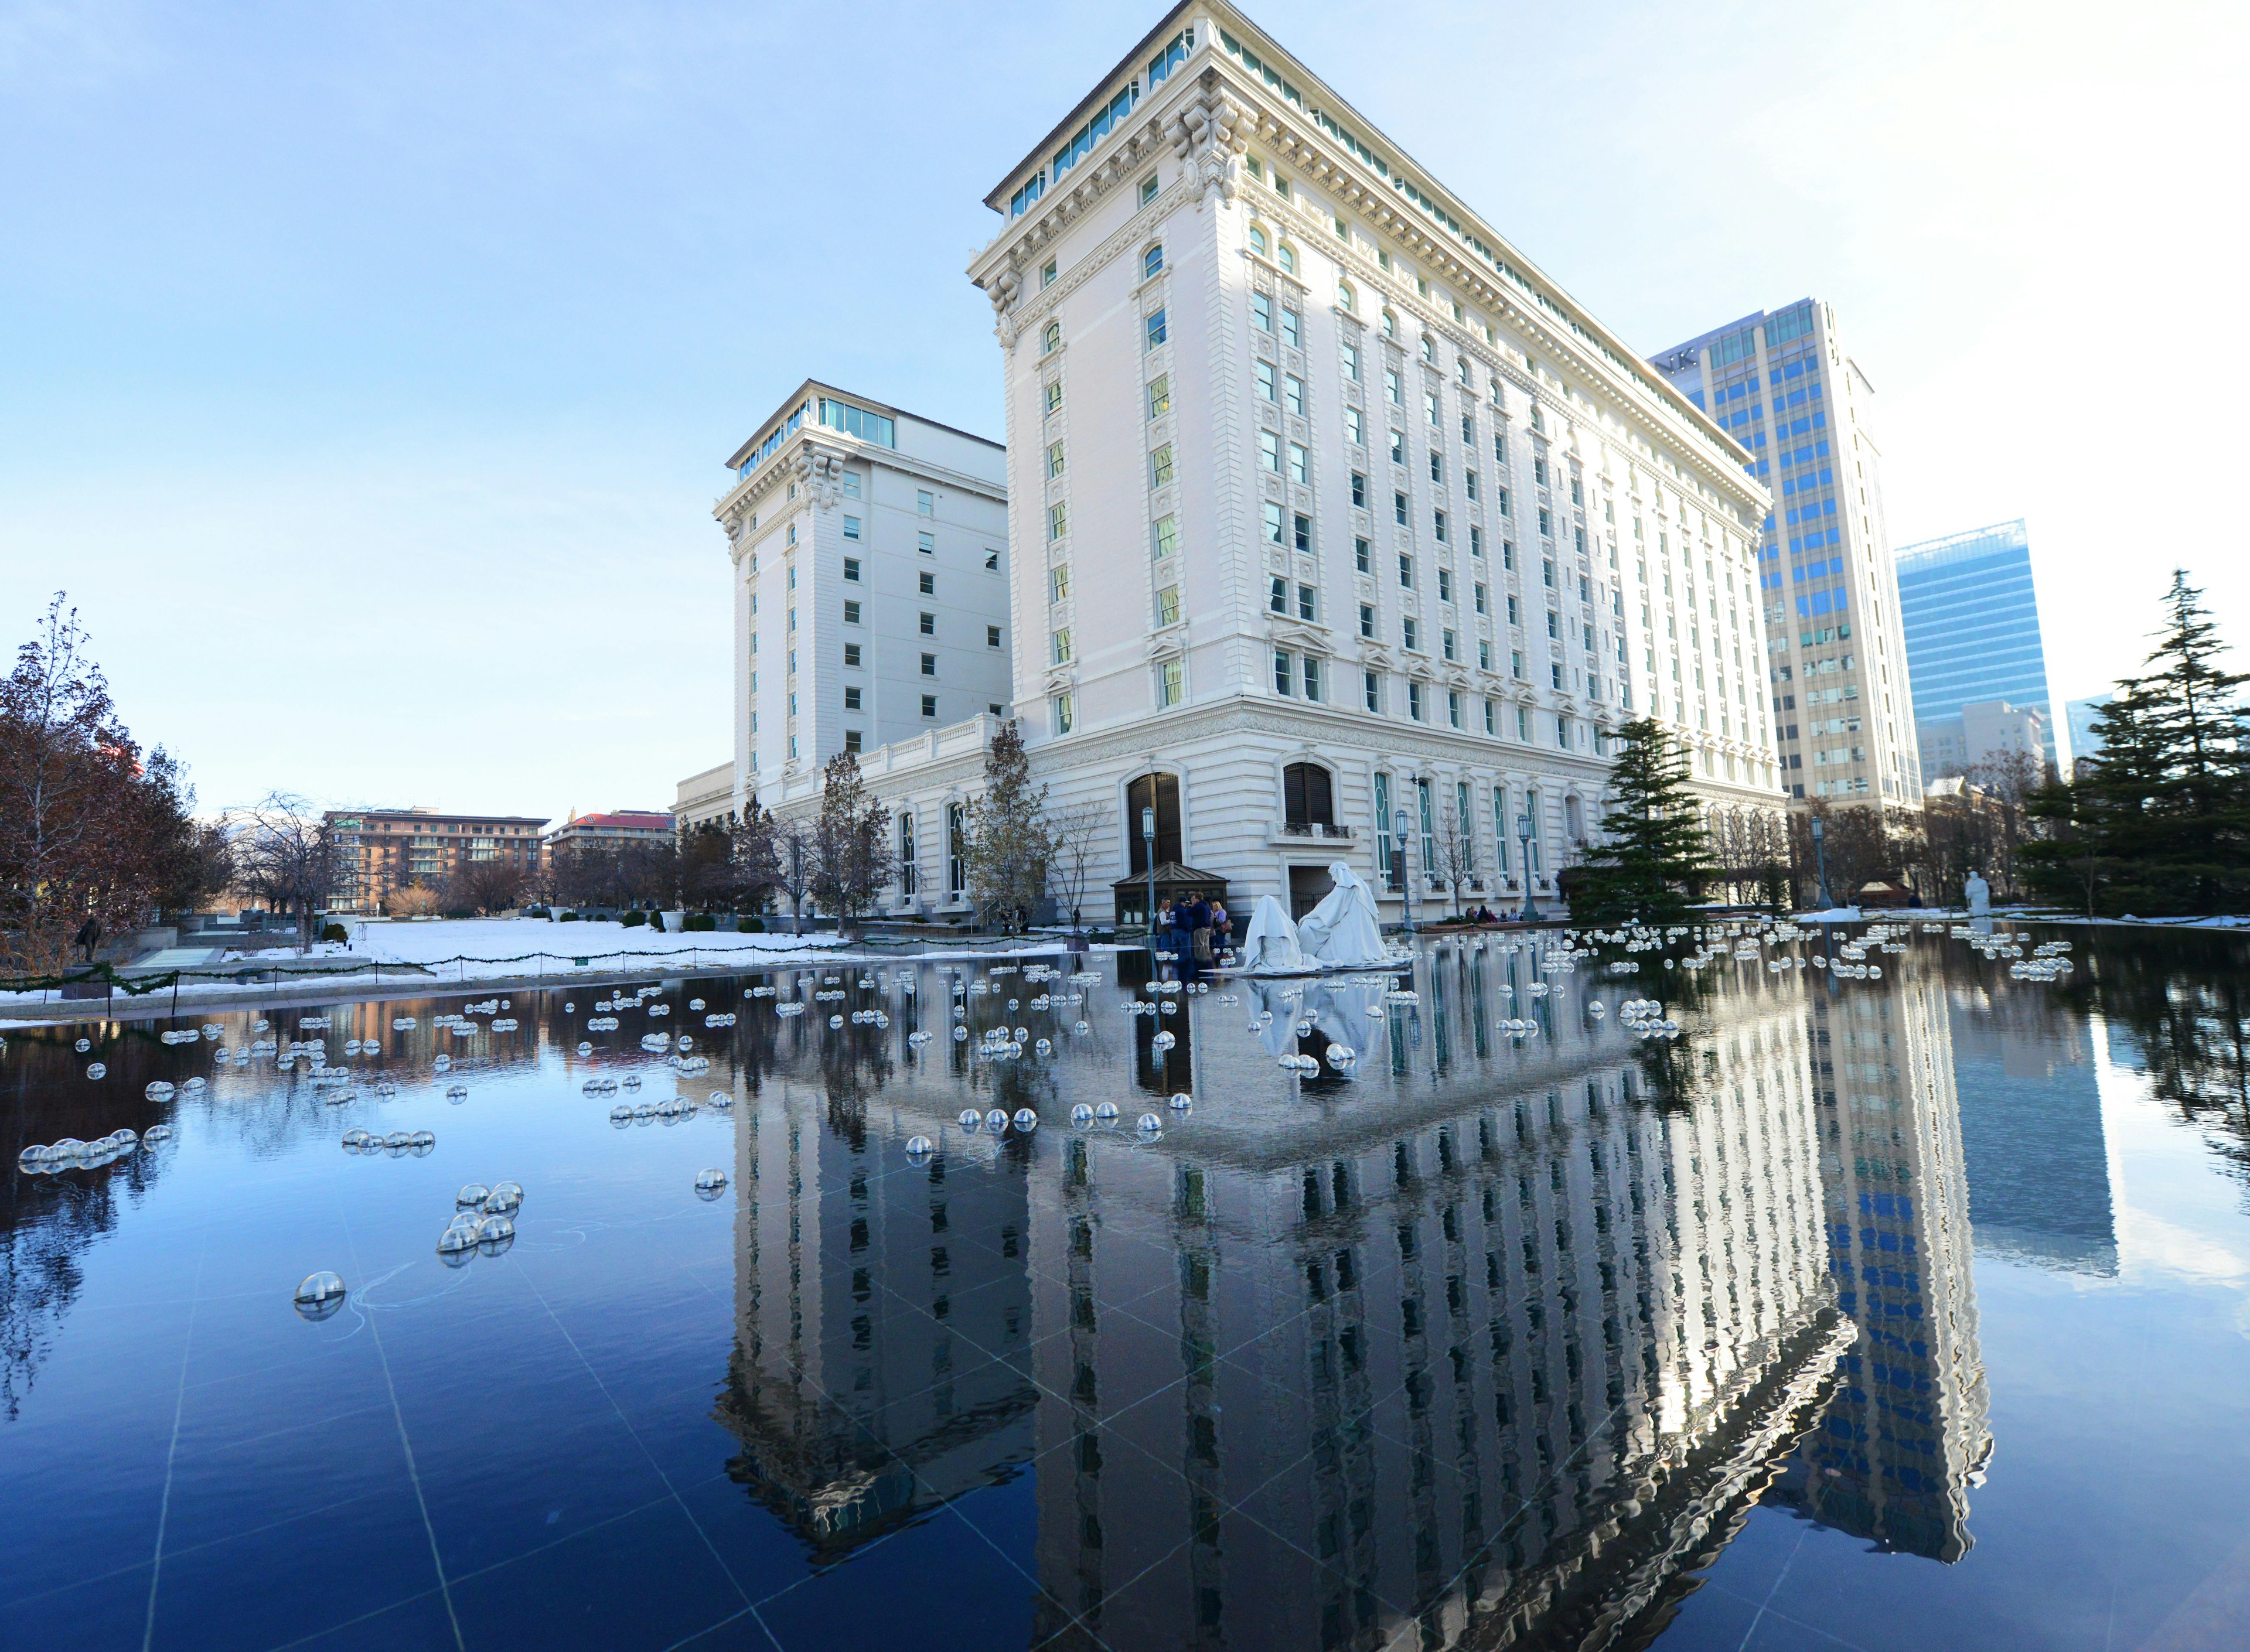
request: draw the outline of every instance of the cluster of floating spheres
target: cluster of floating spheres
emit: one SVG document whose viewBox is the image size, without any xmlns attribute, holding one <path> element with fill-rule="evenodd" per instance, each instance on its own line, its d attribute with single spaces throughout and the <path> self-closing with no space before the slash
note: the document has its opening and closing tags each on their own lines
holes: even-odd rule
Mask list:
<svg viewBox="0 0 2250 1652">
<path fill-rule="evenodd" d="M 395 1131 L 386 1135 L 355 1128 L 344 1132 L 340 1144 L 347 1153 L 367 1156 L 386 1153 L 394 1158 L 411 1153 L 416 1156 L 425 1156 L 435 1148 L 435 1133 L 426 1130 L 414 1132 Z"/>
<path fill-rule="evenodd" d="M 98 1169 L 123 1159 L 144 1143 L 158 1142 L 171 1134 L 169 1125 L 152 1125 L 145 1138 L 125 1127 L 88 1142 L 67 1136 L 52 1144 L 26 1146 L 19 1153 L 18 1170 L 26 1174 L 52 1174 L 79 1169 Z"/>
</svg>

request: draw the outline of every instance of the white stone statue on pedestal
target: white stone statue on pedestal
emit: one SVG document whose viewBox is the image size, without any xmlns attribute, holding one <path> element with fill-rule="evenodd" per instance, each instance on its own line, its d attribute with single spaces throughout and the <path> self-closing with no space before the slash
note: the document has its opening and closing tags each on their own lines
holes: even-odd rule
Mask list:
<svg viewBox="0 0 2250 1652">
<path fill-rule="evenodd" d="M 1972 871 L 1964 883 L 1964 896 L 1970 913 L 1973 916 L 1984 916 L 1990 912 L 1990 885 L 1981 874 Z"/>
</svg>

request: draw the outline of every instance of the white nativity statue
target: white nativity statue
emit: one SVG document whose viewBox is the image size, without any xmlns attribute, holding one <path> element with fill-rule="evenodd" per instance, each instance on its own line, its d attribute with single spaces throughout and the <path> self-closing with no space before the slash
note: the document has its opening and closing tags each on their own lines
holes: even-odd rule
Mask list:
<svg viewBox="0 0 2250 1652">
<path fill-rule="evenodd" d="M 1308 966 L 1321 968 L 1379 967 L 1390 961 L 1384 946 L 1373 895 L 1366 883 L 1342 862 L 1329 866 L 1334 888 L 1296 927 L 1297 942 Z"/>
<path fill-rule="evenodd" d="M 1303 974 L 1308 967 L 1301 953 L 1297 928 L 1280 903 L 1270 895 L 1259 899 L 1239 948 L 1240 963 L 1251 975 Z"/>
</svg>

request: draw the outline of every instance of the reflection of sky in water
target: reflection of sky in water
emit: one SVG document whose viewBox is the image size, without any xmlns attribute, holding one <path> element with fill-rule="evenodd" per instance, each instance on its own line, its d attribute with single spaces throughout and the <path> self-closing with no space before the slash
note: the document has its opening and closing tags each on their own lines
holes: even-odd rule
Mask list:
<svg viewBox="0 0 2250 1652">
<path fill-rule="evenodd" d="M 1707 971 L 1675 1044 L 1644 1045 L 1615 1013 L 1665 978 L 1557 973 L 1502 943 L 1425 945 L 1403 1002 L 1391 976 L 1217 981 L 1168 1015 L 1126 1016 L 1146 960 L 1102 957 L 1094 986 L 923 964 L 763 976 L 809 1009 L 793 1020 L 728 980 L 652 981 L 652 995 L 576 985 L 439 1025 L 471 997 L 330 1007 L 323 1038 L 354 1092 L 212 1052 L 250 1046 L 254 1013 L 204 1014 L 221 1037 L 166 1046 L 153 1026 L 13 1030 L 0 1063 L 10 1166 L 25 1144 L 169 1125 L 174 1134 L 103 1166 L 10 1177 L 0 1292 L 0 1645 L 779 1646 L 1988 1645 L 2238 1645 L 2250 1607 L 2234 1590 L 2250 1378 L 2250 1244 L 2232 950 L 2134 937 L 2057 989 L 1927 939 L 1881 982 Z M 437 1248 L 466 1184 L 521 1183 L 513 1240 L 441 1259 Z M 292 1308 L 299 1282 L 332 1269 L 350 1295 L 325 1319 Z M 434 1134 L 427 1152 L 344 1152 L 350 1131 Z M 1004 1024 L 1056 1047 L 996 1063 L 978 1043 Z M 680 1073 L 641 1042 L 687 1033 L 709 1070 Z M 1037 1129 L 961 1129 L 968 1108 L 1037 1111 Z M 990 983 L 952 1041 L 950 970 Z M 1074 1128 L 1076 1103 L 1115 1103 L 1114 1126 Z M 311 1036 L 284 1010 L 262 1036 Z"/>
</svg>

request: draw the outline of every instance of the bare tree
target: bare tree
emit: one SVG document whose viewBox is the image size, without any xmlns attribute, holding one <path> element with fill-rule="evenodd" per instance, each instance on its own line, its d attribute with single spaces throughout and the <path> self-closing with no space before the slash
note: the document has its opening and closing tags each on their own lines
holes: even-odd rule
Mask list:
<svg viewBox="0 0 2250 1652">
<path fill-rule="evenodd" d="M 776 862 L 774 886 L 790 900 L 791 933 L 802 934 L 804 903 L 812 890 L 818 863 L 818 835 L 812 824 L 799 817 L 776 821 L 771 836 Z"/>
<path fill-rule="evenodd" d="M 456 869 L 447 881 L 443 898 L 446 909 L 464 910 L 484 915 L 510 910 L 522 903 L 528 878 L 520 865 L 496 858 L 492 860 L 466 862 Z"/>
<path fill-rule="evenodd" d="M 1064 809 L 1049 816 L 1052 850 L 1051 871 L 1058 904 L 1068 912 L 1073 929 L 1081 928 L 1081 910 L 1100 850 L 1108 839 L 1114 822 L 1111 813 L 1097 802 L 1087 802 Z"/>
<path fill-rule="evenodd" d="M 839 936 L 892 878 L 894 863 L 887 842 L 887 819 L 880 802 L 867 792 L 853 753 L 840 752 L 825 764 L 821 808 L 814 827 L 816 849 L 813 891 L 817 898 L 836 914 Z"/>
<path fill-rule="evenodd" d="M 1446 883 L 1457 916 L 1460 913 L 1462 886 L 1475 878 L 1476 864 L 1473 823 L 1462 822 L 1453 802 L 1443 804 L 1433 843 L 1433 864 L 1426 870 L 1431 876 Z"/>
<path fill-rule="evenodd" d="M 239 880 L 270 910 L 285 917 L 293 911 L 299 918 L 299 949 L 309 946 L 312 915 L 335 890 L 338 865 L 335 835 L 328 819 L 300 795 L 275 791 L 247 808 L 230 812 Z"/>
<path fill-rule="evenodd" d="M 388 916 L 407 918 L 436 916 L 444 909 L 445 902 L 438 891 L 424 884 L 409 882 L 390 891 L 384 903 Z"/>
</svg>

